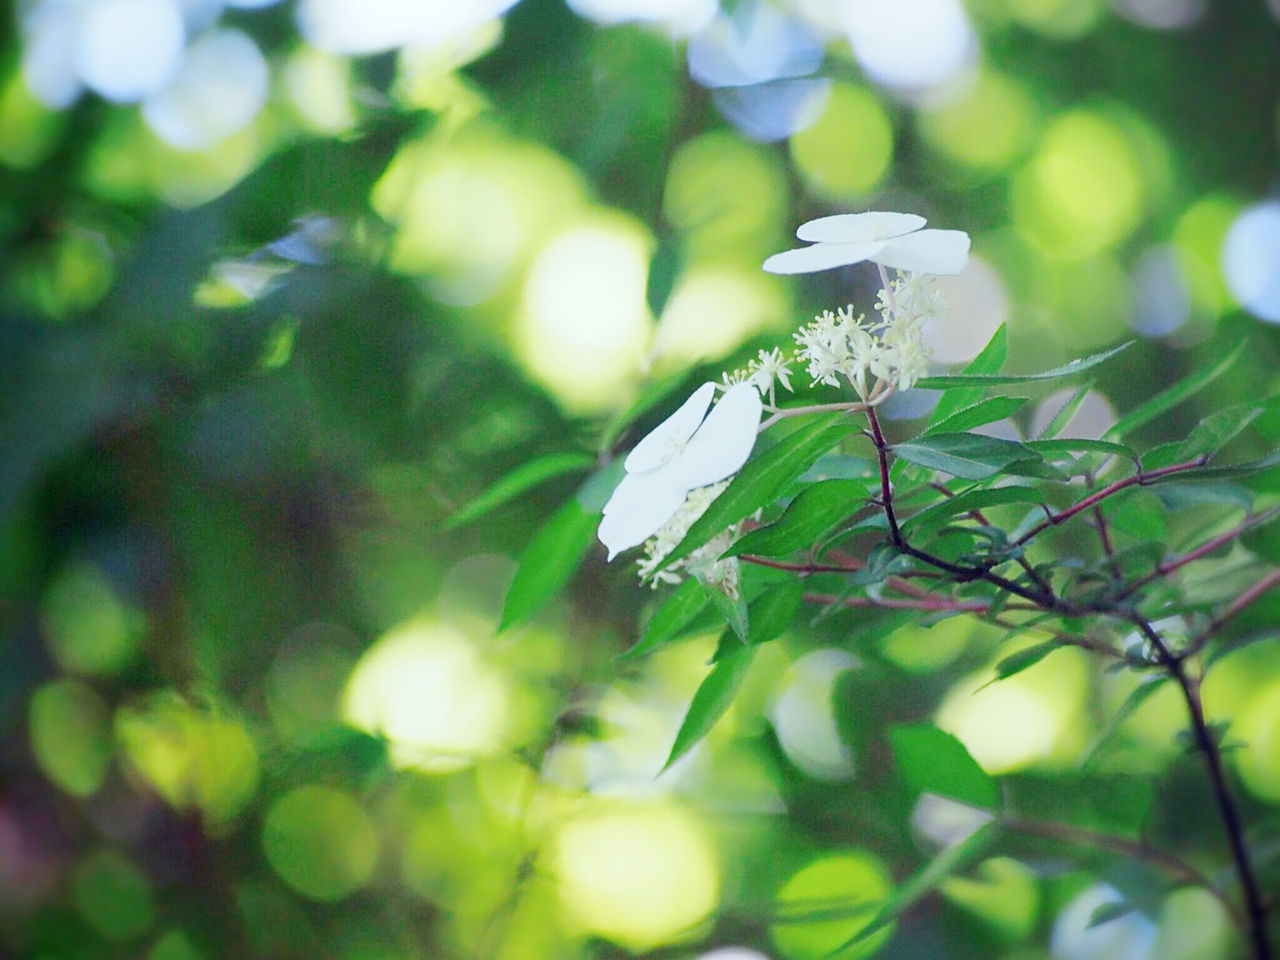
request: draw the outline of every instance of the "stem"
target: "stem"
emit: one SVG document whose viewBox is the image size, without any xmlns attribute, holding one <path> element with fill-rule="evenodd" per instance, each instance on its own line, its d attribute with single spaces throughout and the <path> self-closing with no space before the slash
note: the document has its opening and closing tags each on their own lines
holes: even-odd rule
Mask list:
<svg viewBox="0 0 1280 960">
<path fill-rule="evenodd" d="M 1177 558 L 1166 563 L 1161 563 L 1150 573 L 1134 580 L 1119 594 L 1120 598 L 1128 596 L 1147 584 L 1211 553 L 1215 550 L 1239 537 L 1250 529 L 1271 520 L 1280 512 L 1280 508 L 1274 508 L 1248 518 L 1236 527 L 1206 542 L 1200 546 Z"/>
<path fill-rule="evenodd" d="M 1159 656 L 1163 664 L 1177 683 L 1187 707 L 1194 739 L 1202 755 L 1229 845 L 1244 899 L 1248 933 L 1252 946 L 1254 960 L 1270 960 L 1272 954 L 1266 927 L 1266 909 L 1261 890 L 1252 868 L 1244 838 L 1243 825 L 1228 785 L 1220 750 L 1205 717 L 1198 680 L 1188 674 L 1184 660 L 1172 654 L 1164 640 L 1148 621 L 1135 614 L 1132 621 Z"/>
<path fill-rule="evenodd" d="M 1175 473 L 1203 467 L 1208 460 L 1207 454 L 1193 460 L 1149 471 L 1140 471 L 1133 476 L 1117 481 L 1086 497 L 1072 506 L 1056 514 L 1050 514 L 1048 518 L 1035 526 L 1021 536 L 1015 543 L 1020 545 L 1030 540 L 1049 527 L 1059 525 L 1116 493 L 1133 486 L 1147 484 L 1161 477 Z"/>
<path fill-rule="evenodd" d="M 1025 818 L 1012 814 L 1004 814 L 998 818 L 998 823 L 1007 830 L 1046 840 L 1072 845 L 1088 846 L 1142 860 L 1163 868 L 1176 880 L 1203 887 L 1219 900 L 1238 925 L 1243 925 L 1244 919 L 1235 904 L 1212 884 L 1209 878 L 1192 865 L 1172 854 L 1158 849 L 1140 841 L 1062 823 Z"/>
<path fill-rule="evenodd" d="M 985 613 L 991 609 L 991 603 L 976 601 L 963 601 L 940 597 L 880 598 L 865 596 L 840 597 L 832 594 L 805 594 L 803 598 L 805 602 L 817 604 L 830 605 L 838 602 L 845 606 L 857 608 L 902 609 L 926 611 Z M 1005 609 L 1035 610 L 1040 608 L 1031 604 L 1011 604 L 1005 604 Z"/>
</svg>

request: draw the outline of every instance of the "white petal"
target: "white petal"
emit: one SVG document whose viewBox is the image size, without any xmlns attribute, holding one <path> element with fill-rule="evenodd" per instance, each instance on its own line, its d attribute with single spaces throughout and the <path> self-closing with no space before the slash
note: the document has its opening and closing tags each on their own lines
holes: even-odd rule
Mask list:
<svg viewBox="0 0 1280 960">
<path fill-rule="evenodd" d="M 929 229 L 917 232 L 893 241 L 870 259 L 886 267 L 936 275 L 954 275 L 960 273 L 967 262 L 971 239 L 965 231 Z"/>
<path fill-rule="evenodd" d="M 753 385 L 742 383 L 730 388 L 718 402 L 672 467 L 678 474 L 680 484 L 688 489 L 713 483 L 737 472 L 746 461 L 755 444 L 762 408 L 761 397 Z"/>
<path fill-rule="evenodd" d="M 860 262 L 874 257 L 885 245 L 883 241 L 868 241 L 856 243 L 818 243 L 811 246 L 787 251 L 771 256 L 764 261 L 763 269 L 773 273 L 788 274 L 809 273 Z"/>
<path fill-rule="evenodd" d="M 605 507 L 605 514 L 598 528 L 598 538 L 608 549 L 608 560 L 612 560 L 619 552 L 642 543 L 655 533 L 671 518 L 684 502 L 688 490 L 670 482 L 672 472 L 664 470 L 649 474 L 628 474 L 621 482 Z"/>
<path fill-rule="evenodd" d="M 628 473 L 637 473 L 654 470 L 670 460 L 685 444 L 701 424 L 714 395 L 714 386 L 710 381 L 702 385 L 670 416 L 639 441 L 626 458 L 624 465 Z"/>
<path fill-rule="evenodd" d="M 846 243 L 888 240 L 921 229 L 927 222 L 925 218 L 912 214 L 889 212 L 865 212 L 867 213 L 833 215 L 809 221 L 799 227 L 796 234 L 799 239 L 811 242 L 829 242 Z"/>
</svg>

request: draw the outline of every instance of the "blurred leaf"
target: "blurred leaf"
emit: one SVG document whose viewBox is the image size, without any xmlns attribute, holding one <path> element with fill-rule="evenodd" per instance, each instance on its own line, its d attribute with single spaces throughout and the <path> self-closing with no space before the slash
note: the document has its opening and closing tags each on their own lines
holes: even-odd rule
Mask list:
<svg viewBox="0 0 1280 960">
<path fill-rule="evenodd" d="M 632 659 L 649 653 L 659 648 L 678 636 L 684 627 L 705 608 L 709 600 L 707 591 L 697 579 L 690 577 L 683 581 L 663 602 L 646 626 L 644 635 L 640 642 L 621 654 L 618 659 Z"/>
<path fill-rule="evenodd" d="M 1113 349 L 1069 362 L 1059 367 L 1038 373 L 1018 375 L 974 374 L 948 375 L 926 377 L 917 382 L 916 386 L 929 389 L 964 387 L 985 387 L 1052 380 L 1071 376 L 1092 368 L 1110 359 L 1130 346 L 1133 341 L 1129 341 Z"/>
<path fill-rule="evenodd" d="M 1001 659 L 994 667 L 996 677 L 983 686 L 1009 678 L 1037 664 L 1052 652 L 1061 648 L 1062 644 L 1056 640 L 1049 640 L 1023 649 Z"/>
<path fill-rule="evenodd" d="M 1016 461 L 1038 459 L 1039 455 L 1020 443 L 975 434 L 954 433 L 935 435 L 893 445 L 893 452 L 901 458 L 919 466 L 948 473 L 964 479 L 981 480 L 999 473 L 1001 469 Z"/>
<path fill-rule="evenodd" d="M 1101 754 L 1102 747 L 1128 718 L 1153 694 L 1163 687 L 1170 677 L 1162 674 L 1145 677 L 1130 693 L 1122 703 L 1108 718 L 1104 726 L 1085 752 L 1077 766 L 1080 771 L 1088 772 Z"/>
<path fill-rule="evenodd" d="M 1089 930 L 1127 915 L 1135 910 L 1135 906 L 1125 901 L 1103 903 L 1095 908 L 1091 914 L 1085 929 Z"/>
<path fill-rule="evenodd" d="M 1030 449 L 1043 455 L 1050 455 L 1056 453 L 1093 452 L 1111 455 L 1130 460 L 1137 460 L 1137 454 L 1126 446 L 1108 441 L 1079 438 L 1047 439 L 1026 441 L 1025 445 Z"/>
<path fill-rule="evenodd" d="M 522 553 L 517 570 L 506 596 L 500 628 L 504 630 L 528 618 L 561 590 L 576 572 L 583 558 L 594 542 L 600 515 L 584 510 L 575 497 L 569 500 L 540 530 Z"/>
<path fill-rule="evenodd" d="M 1232 483 L 1199 481 L 1175 480 L 1150 486 L 1151 490 L 1167 510 L 1174 511 L 1205 505 L 1223 505 L 1251 511 L 1253 503 L 1253 494 L 1244 487 Z"/>
<path fill-rule="evenodd" d="M 470 522 L 509 500 L 534 487 L 557 477 L 589 468 L 595 460 L 590 455 L 577 453 L 563 453 L 543 456 L 520 466 L 489 487 L 486 491 L 459 508 L 447 518 L 444 524 L 445 529 L 452 529 Z"/>
<path fill-rule="evenodd" d="M 1171 453 L 1172 462 L 1191 460 L 1197 457 L 1214 454 L 1242 431 L 1262 413 L 1264 408 L 1261 404 L 1249 403 L 1232 406 L 1213 413 L 1200 422 L 1185 441 Z M 1148 458 L 1143 459 L 1147 468 L 1163 465 L 1158 462 L 1147 465 Z"/>
<path fill-rule="evenodd" d="M 946 432 L 964 432 L 978 426 L 1007 418 L 1026 404 L 1028 398 L 997 396 L 984 399 L 956 411 L 928 427 L 925 432 L 925 436 Z"/>
<path fill-rule="evenodd" d="M 755 655 L 756 647 L 743 645 L 740 649 L 721 658 L 715 665 L 696 691 L 673 744 L 670 754 L 663 766 L 664 771 L 682 757 L 706 735 L 730 706 Z"/>
<path fill-rule="evenodd" d="M 1043 504 L 1043 496 L 1037 489 L 1025 486 L 1011 485 L 986 489 L 969 490 L 935 503 L 907 517 L 902 523 L 903 532 L 908 533 L 945 521 L 953 517 L 994 506 L 1018 503 Z"/>
<path fill-rule="evenodd" d="M 856 479 L 830 479 L 807 485 L 775 523 L 745 533 L 724 553 L 726 557 L 747 554 L 769 557 L 783 555 L 812 546 L 825 534 L 864 505 L 869 491 L 866 482 Z"/>
<path fill-rule="evenodd" d="M 1167 412 L 1214 381 L 1235 364 L 1247 345 L 1247 341 L 1241 341 L 1216 364 L 1195 372 L 1152 397 L 1120 418 L 1104 434 L 1105 438 L 1118 439 Z"/>
<path fill-rule="evenodd" d="M 950 734 L 930 725 L 896 726 L 888 732 L 898 770 L 913 794 L 928 792 L 955 799 L 976 807 L 991 809 L 1000 804 L 1000 791 L 997 782 L 982 768 L 958 739 Z"/>
<path fill-rule="evenodd" d="M 899 916 L 934 890 L 948 877 L 982 857 L 999 837 L 1000 830 L 996 822 L 987 823 L 963 840 L 945 848 L 925 867 L 899 887 L 871 922 L 830 955 L 836 955 L 859 943 L 896 920 Z"/>
<path fill-rule="evenodd" d="M 618 457 L 591 474 L 580 487 L 575 498 L 581 507 L 589 513 L 597 514 L 601 513 L 605 505 L 620 482 L 625 472 L 625 458 Z"/>
<path fill-rule="evenodd" d="M 819 419 L 795 431 L 761 454 L 748 462 L 699 519 L 694 522 L 683 539 L 664 560 L 661 569 L 688 555 L 724 529 L 756 510 L 771 503 L 819 457 L 847 435 L 852 429 L 848 414 L 840 413 Z"/>
<path fill-rule="evenodd" d="M 1041 440 L 1050 440 L 1057 437 L 1060 432 L 1069 424 L 1085 398 L 1093 388 L 1093 384 L 1091 380 L 1080 386 L 1055 414 L 1036 439 Z"/>
<path fill-rule="evenodd" d="M 964 369 L 964 375 L 994 375 L 1002 369 L 1007 357 L 1007 328 L 1002 322 L 984 348 Z M 931 416 L 930 426 L 937 425 L 955 413 L 980 401 L 982 397 L 982 389 L 962 386 L 957 388 L 945 389 Z"/>
</svg>

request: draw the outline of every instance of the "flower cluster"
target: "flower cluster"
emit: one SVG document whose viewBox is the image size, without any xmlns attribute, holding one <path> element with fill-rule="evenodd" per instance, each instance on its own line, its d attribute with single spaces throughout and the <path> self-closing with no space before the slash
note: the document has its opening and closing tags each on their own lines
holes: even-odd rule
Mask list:
<svg viewBox="0 0 1280 960">
<path fill-rule="evenodd" d="M 842 376 L 866 403 L 877 403 L 893 391 L 908 389 L 927 372 L 928 353 L 921 338 L 924 323 L 940 318 L 945 306 L 929 274 L 958 274 L 967 260 L 970 238 L 960 230 L 924 230 L 925 219 L 911 214 L 871 212 L 820 218 L 801 225 L 796 235 L 812 245 L 769 257 L 763 268 L 778 273 L 804 273 L 868 260 L 879 265 L 886 284 L 876 305 L 880 317 L 870 322 L 850 306 L 823 312 L 793 335 L 797 345 L 790 358 L 777 348 L 762 351 L 744 368 L 722 375 L 723 384 L 704 383 L 674 414 L 643 438 L 625 459 L 626 474 L 606 505 L 597 536 L 608 548 L 610 561 L 619 551 L 644 544 L 644 557 L 638 561 L 640 576 L 657 584 L 678 582 L 688 573 L 735 599 L 738 595 L 738 561 L 718 559 L 738 535 L 736 527 L 728 528 L 685 557 L 663 567 L 663 563 L 744 464 L 754 445 L 766 398 L 774 420 L 800 411 L 776 409 L 777 385 L 791 392 L 791 363 L 804 365 L 813 382 L 838 386 Z M 898 269 L 899 279 L 890 282 L 885 268 Z M 724 393 L 712 408 L 716 390 Z"/>
<path fill-rule="evenodd" d="M 689 491 L 683 506 L 644 544 L 644 557 L 637 562 L 641 579 L 650 581 L 655 589 L 659 583 L 675 584 L 683 581 L 683 573 L 690 573 L 709 586 L 719 590 L 735 600 L 738 596 L 739 565 L 736 558 L 720 559 L 720 555 L 733 543 L 738 533 L 738 525 L 728 527 L 692 553 L 660 570 L 661 563 L 680 542 L 693 524 L 729 484 L 725 480 Z"/>
</svg>

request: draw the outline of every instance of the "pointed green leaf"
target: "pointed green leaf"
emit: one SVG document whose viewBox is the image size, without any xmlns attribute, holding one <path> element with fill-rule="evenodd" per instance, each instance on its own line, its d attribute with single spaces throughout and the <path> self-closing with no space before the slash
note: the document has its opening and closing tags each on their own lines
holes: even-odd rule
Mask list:
<svg viewBox="0 0 1280 960">
<path fill-rule="evenodd" d="M 1174 462 L 1192 459 L 1199 456 L 1214 454 L 1257 418 L 1264 410 L 1263 405 L 1250 403 L 1232 406 L 1212 414 L 1199 423 L 1174 454 Z"/>
<path fill-rule="evenodd" d="M 964 479 L 981 480 L 993 476 L 1006 466 L 1020 460 L 1036 460 L 1039 455 L 1020 443 L 976 434 L 956 433 L 934 435 L 894 445 L 892 449 L 897 456 L 919 466 L 948 473 Z"/>
<path fill-rule="evenodd" d="M 756 646 L 745 646 L 725 656 L 718 661 L 696 691 L 673 744 L 670 754 L 663 767 L 667 769 L 685 754 L 710 731 L 731 704 L 755 655 Z"/>
<path fill-rule="evenodd" d="M 1091 381 L 1080 386 L 1067 400 L 1052 418 L 1036 439 L 1043 440 L 1049 440 L 1054 438 L 1069 424 L 1093 386 L 1093 382 Z"/>
<path fill-rule="evenodd" d="M 1007 356 L 1007 334 L 1005 325 L 1001 323 L 985 347 L 965 368 L 963 372 L 967 375 L 989 375 L 998 373 L 1003 367 Z M 982 398 L 982 388 L 945 389 L 931 416 L 930 425 L 936 425 L 958 411 L 974 404 Z"/>
<path fill-rule="evenodd" d="M 780 518 L 772 524 L 750 531 L 736 541 L 725 553 L 726 557 L 747 554 L 769 557 L 784 555 L 811 546 L 832 528 L 864 506 L 868 491 L 866 482 L 859 479 L 832 479 L 810 484 L 792 502 Z"/>
<path fill-rule="evenodd" d="M 1038 663 L 1051 653 L 1061 648 L 1062 644 L 1056 640 L 1049 640 L 1025 648 L 1001 659 L 995 666 L 996 677 L 986 685 L 1006 679 L 1031 667 Z"/>
<path fill-rule="evenodd" d="M 1162 391 L 1121 417 L 1103 436 L 1108 439 L 1118 439 L 1162 415 L 1202 389 L 1219 377 L 1235 364 L 1246 347 L 1247 341 L 1242 340 L 1235 348 L 1213 365 L 1195 372 Z"/>
<path fill-rule="evenodd" d="M 996 396 L 983 399 L 958 410 L 928 427 L 925 436 L 945 432 L 961 432 L 1010 417 L 1027 403 L 1027 398 L 1019 397 Z"/>
<path fill-rule="evenodd" d="M 576 571 L 586 553 L 594 542 L 600 515 L 584 510 L 575 497 L 567 503 L 549 519 L 522 553 L 516 572 L 506 597 L 500 629 L 505 629 L 528 618 L 563 588 Z"/>
<path fill-rule="evenodd" d="M 680 584 L 664 601 L 647 623 L 644 635 L 638 643 L 620 655 L 617 659 L 631 659 L 645 655 L 663 646 L 680 634 L 684 627 L 704 609 L 708 602 L 707 591 L 699 581 L 691 577 Z"/>
<path fill-rule="evenodd" d="M 1041 504 L 1044 497 L 1033 487 L 1011 485 L 986 489 L 967 490 L 951 498 L 946 498 L 927 507 L 908 517 L 902 524 L 902 531 L 907 534 L 946 521 L 950 518 L 992 506 L 1020 503 Z"/>
<path fill-rule="evenodd" d="M 749 605 L 749 642 L 754 645 L 770 642 L 782 634 L 792 623 L 802 604 L 806 586 L 801 579 L 792 579 L 783 582 L 760 596 Z"/>
<path fill-rule="evenodd" d="M 1166 675 L 1155 675 L 1145 679 L 1133 689 L 1119 708 L 1113 711 L 1102 731 L 1097 735 L 1085 753 L 1078 765 L 1081 772 L 1087 772 L 1101 754 L 1101 748 L 1119 728 L 1124 721 L 1130 716 L 1153 694 L 1163 687 L 1170 678 Z"/>
<path fill-rule="evenodd" d="M 1026 441 L 1027 448 L 1047 457 L 1057 453 L 1093 452 L 1107 454 L 1136 461 L 1137 455 L 1128 447 L 1114 442 L 1082 438 L 1059 438 Z"/>
<path fill-rule="evenodd" d="M 820 419 L 795 431 L 747 463 L 724 490 L 692 525 L 683 539 L 664 560 L 661 569 L 688 555 L 721 531 L 774 500 L 820 456 L 850 433 L 853 427 L 850 417 L 842 413 Z"/>
<path fill-rule="evenodd" d="M 563 475 L 589 468 L 595 460 L 590 455 L 579 453 L 563 453 L 540 457 L 517 468 L 500 479 L 479 495 L 458 509 L 445 520 L 444 529 L 453 529 L 472 521 L 500 505 L 536 486 Z"/>
<path fill-rule="evenodd" d="M 889 733 L 894 759 L 899 772 L 913 794 L 928 792 L 952 798 L 977 807 L 993 809 L 1000 804 L 1000 789 L 995 779 L 982 768 L 956 737 L 930 725 L 895 726 Z"/>
<path fill-rule="evenodd" d="M 1129 341 L 1113 349 L 1086 357 L 1073 360 L 1056 368 L 1038 373 L 1019 375 L 997 374 L 967 374 L 926 377 L 917 382 L 918 387 L 932 389 L 966 387 L 985 387 L 1052 380 L 1072 376 L 1094 367 L 1110 359 L 1131 345 L 1133 341 Z"/>
<path fill-rule="evenodd" d="M 707 588 L 706 592 L 712 604 L 718 612 L 723 620 L 731 629 L 741 643 L 746 644 L 749 638 L 749 610 L 746 602 L 742 597 L 730 598 L 716 588 Z"/>
</svg>

